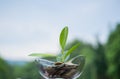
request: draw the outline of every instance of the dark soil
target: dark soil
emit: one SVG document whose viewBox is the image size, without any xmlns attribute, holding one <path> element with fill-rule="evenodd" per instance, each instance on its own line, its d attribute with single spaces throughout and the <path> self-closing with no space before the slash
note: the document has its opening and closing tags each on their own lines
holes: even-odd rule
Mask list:
<svg viewBox="0 0 120 79">
<path fill-rule="evenodd" d="M 55 65 L 53 66 L 47 67 L 45 70 L 45 75 L 50 78 L 61 78 L 68 79 L 72 79 L 72 78 L 77 72 L 78 65 L 71 64 L 73 65 L 62 63 L 55 63 Z"/>
</svg>

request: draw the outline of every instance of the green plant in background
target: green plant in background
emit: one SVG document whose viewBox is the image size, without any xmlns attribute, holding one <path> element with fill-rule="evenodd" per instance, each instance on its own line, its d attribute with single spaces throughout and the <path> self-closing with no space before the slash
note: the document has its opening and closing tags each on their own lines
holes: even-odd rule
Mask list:
<svg viewBox="0 0 120 79">
<path fill-rule="evenodd" d="M 65 48 L 68 36 L 68 28 L 66 25 L 62 30 L 60 34 L 59 39 L 61 49 L 61 53 L 57 56 L 56 56 L 57 62 L 67 62 L 69 60 L 70 54 L 81 44 L 78 43 L 71 47 L 69 50 L 65 51 Z M 56 55 L 49 54 L 33 53 L 28 56 L 31 56 L 44 57 L 54 56 Z"/>
</svg>

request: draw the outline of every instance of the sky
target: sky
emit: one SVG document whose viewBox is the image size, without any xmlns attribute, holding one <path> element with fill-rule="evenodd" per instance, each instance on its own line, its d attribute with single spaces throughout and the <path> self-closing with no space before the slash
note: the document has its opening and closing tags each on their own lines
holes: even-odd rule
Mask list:
<svg viewBox="0 0 120 79">
<path fill-rule="evenodd" d="M 14 60 L 18 61 L 25 60 L 25 61 L 32 60 L 32 57 L 27 56 L 32 53 L 51 53 L 56 54 L 58 53 L 60 49 L 59 42 L 59 35 L 61 31 L 64 26 L 68 26 L 69 27 L 69 31 L 68 42 L 69 42 L 76 38 L 89 43 L 94 44 L 96 43 L 96 39 L 95 36 L 98 35 L 100 40 L 103 44 L 106 43 L 110 30 L 115 28 L 116 24 L 120 22 L 120 0 L 0 0 L 0 56 L 7 60 Z"/>
</svg>

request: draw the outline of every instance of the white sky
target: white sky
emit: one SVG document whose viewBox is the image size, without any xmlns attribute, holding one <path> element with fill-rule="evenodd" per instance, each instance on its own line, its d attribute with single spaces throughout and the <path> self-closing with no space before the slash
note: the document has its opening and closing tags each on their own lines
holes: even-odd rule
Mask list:
<svg viewBox="0 0 120 79">
<path fill-rule="evenodd" d="M 120 1 L 118 0 L 68 0 L 0 0 L 0 55 L 4 58 L 10 60 L 29 60 L 33 58 L 28 56 L 28 55 L 33 52 L 47 53 L 48 52 L 53 53 L 57 53 L 59 50 L 59 34 L 62 28 L 67 25 L 69 28 L 69 37 L 68 39 L 69 41 L 75 38 L 78 38 L 84 41 L 86 41 L 93 44 L 95 43 L 95 35 L 98 34 L 101 42 L 104 43 L 106 42 L 109 32 L 110 28 L 108 27 L 115 28 L 116 23 L 120 22 Z"/>
</svg>

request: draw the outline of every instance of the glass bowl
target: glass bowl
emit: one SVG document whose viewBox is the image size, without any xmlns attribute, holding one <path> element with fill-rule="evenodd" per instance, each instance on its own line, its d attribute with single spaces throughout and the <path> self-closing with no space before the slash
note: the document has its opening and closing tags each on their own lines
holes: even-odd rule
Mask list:
<svg viewBox="0 0 120 79">
<path fill-rule="evenodd" d="M 55 62 L 48 60 L 40 58 L 38 58 L 35 60 L 37 64 L 39 71 L 39 72 L 43 78 L 48 79 L 76 79 L 81 75 L 83 67 L 85 63 L 85 57 L 81 55 L 77 56 L 73 58 L 69 61 L 65 63 L 57 62 Z"/>
</svg>

